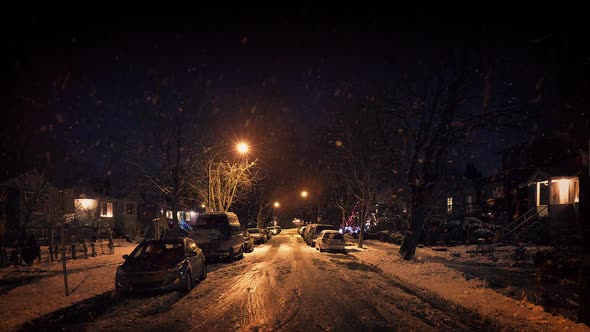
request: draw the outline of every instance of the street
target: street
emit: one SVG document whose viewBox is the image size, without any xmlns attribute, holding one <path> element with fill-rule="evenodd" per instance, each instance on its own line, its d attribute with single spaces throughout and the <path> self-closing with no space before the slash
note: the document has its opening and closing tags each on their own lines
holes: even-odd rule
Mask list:
<svg viewBox="0 0 590 332">
<path fill-rule="evenodd" d="M 209 265 L 209 277 L 199 284 L 188 294 L 177 292 L 116 297 L 110 292 L 60 313 L 29 324 L 25 328 L 30 330 L 60 328 L 67 330 L 110 330 L 114 331 L 137 330 L 164 330 L 225 331 L 229 330 L 260 331 L 347 331 L 388 330 L 449 331 L 498 329 L 488 321 L 482 320 L 476 313 L 467 311 L 440 298 L 415 289 L 399 280 L 381 273 L 378 268 L 360 263 L 353 255 L 343 254 L 320 253 L 305 244 L 300 236 L 293 229 L 285 231 L 240 260 L 231 264 L 219 263 Z"/>
</svg>

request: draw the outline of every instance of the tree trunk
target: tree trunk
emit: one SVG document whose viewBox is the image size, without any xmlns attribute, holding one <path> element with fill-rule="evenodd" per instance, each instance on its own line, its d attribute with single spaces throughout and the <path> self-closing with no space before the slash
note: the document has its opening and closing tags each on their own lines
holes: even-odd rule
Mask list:
<svg viewBox="0 0 590 332">
<path fill-rule="evenodd" d="M 405 260 L 408 260 L 413 258 L 419 241 L 424 223 L 424 199 L 422 189 L 412 186 L 411 217 L 410 225 L 405 235 L 399 251 L 400 256 Z"/>
<path fill-rule="evenodd" d="M 365 203 L 365 201 L 361 201 L 361 209 L 359 215 L 359 221 L 360 231 L 358 244 L 358 248 L 363 248 L 364 234 L 364 229 L 366 217 L 366 213 L 367 209 Z"/>
</svg>

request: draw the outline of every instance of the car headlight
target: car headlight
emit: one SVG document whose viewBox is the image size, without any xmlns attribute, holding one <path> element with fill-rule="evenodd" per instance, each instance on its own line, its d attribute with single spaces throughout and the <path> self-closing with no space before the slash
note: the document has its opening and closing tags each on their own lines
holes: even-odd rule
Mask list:
<svg viewBox="0 0 590 332">
<path fill-rule="evenodd" d="M 186 264 L 182 263 L 173 268 L 168 269 L 169 272 L 178 272 L 182 271 L 185 265 Z"/>
</svg>

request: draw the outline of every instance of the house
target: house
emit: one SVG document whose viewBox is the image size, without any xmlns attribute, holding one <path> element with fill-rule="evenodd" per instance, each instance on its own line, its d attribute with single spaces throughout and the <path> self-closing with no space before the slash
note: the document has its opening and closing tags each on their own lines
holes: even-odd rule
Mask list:
<svg viewBox="0 0 590 332">
<path fill-rule="evenodd" d="M 74 207 L 71 198 L 74 192 L 70 189 L 60 189 L 48 181 L 45 176 L 38 171 L 34 169 L 20 174 L 0 183 L 0 223 L 3 232 L 0 236 L 10 243 L 32 233 L 38 241 L 42 243 L 49 242 L 51 235 L 51 229 L 62 220 L 62 216 L 69 213 L 73 213 Z"/>
<path fill-rule="evenodd" d="M 74 200 L 75 210 L 75 219 L 79 227 L 98 228 L 113 231 L 116 237 L 134 238 L 138 236 L 143 236 L 148 233 L 153 226 L 152 220 L 160 216 L 161 212 L 158 207 L 154 207 L 145 201 L 138 192 L 133 191 L 131 193 L 117 197 L 109 195 L 102 195 L 94 193 L 78 193 Z"/>
<path fill-rule="evenodd" d="M 505 207 L 512 221 L 503 227 L 503 242 L 526 242 L 531 241 L 554 244 L 565 236 L 570 237 L 578 233 L 575 229 L 580 225 L 579 208 L 579 179 L 577 175 L 578 167 L 574 153 L 567 149 L 567 141 L 551 138 L 543 138 L 529 143 L 512 147 L 503 151 L 503 163 L 504 191 L 507 195 Z"/>
<path fill-rule="evenodd" d="M 526 194 L 521 195 L 522 206 L 526 207 L 524 212 L 510 224 L 505 227 L 504 234 L 504 239 L 510 241 L 518 240 L 525 241 L 553 242 L 559 239 L 560 235 L 569 230 L 575 233 L 579 220 L 579 179 L 570 171 L 560 171 L 549 169 L 536 169 L 528 179 L 520 184 L 519 189 Z"/>
</svg>

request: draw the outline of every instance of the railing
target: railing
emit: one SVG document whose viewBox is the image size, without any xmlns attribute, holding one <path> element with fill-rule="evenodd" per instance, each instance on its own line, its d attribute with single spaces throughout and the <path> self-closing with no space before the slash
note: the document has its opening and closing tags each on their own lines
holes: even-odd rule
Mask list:
<svg viewBox="0 0 590 332">
<path fill-rule="evenodd" d="M 544 211 L 548 209 L 548 206 L 544 206 L 540 208 L 536 206 L 531 209 L 527 211 L 522 215 L 510 224 L 505 227 L 504 228 L 503 236 L 509 235 L 513 233 L 534 218 L 540 215 Z"/>
</svg>

